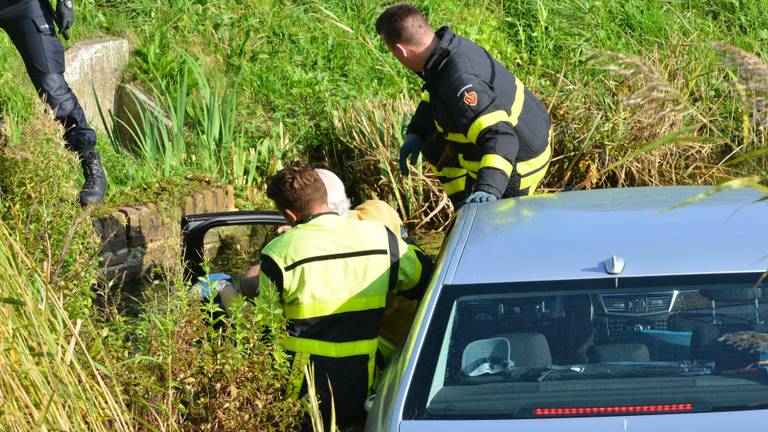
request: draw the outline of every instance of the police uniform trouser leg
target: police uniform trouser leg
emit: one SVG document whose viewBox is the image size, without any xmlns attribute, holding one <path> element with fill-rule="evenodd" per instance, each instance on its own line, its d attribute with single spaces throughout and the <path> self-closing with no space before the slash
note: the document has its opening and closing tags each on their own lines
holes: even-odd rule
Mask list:
<svg viewBox="0 0 768 432">
<path fill-rule="evenodd" d="M 54 111 L 55 116 L 65 129 L 64 138 L 69 149 L 77 152 L 82 155 L 94 149 L 96 141 L 95 132 L 88 125 L 83 110 L 76 97 L 64 78 L 64 48 L 57 37 L 53 16 L 41 5 L 42 0 L 0 0 L 0 25 L 7 33 L 22 57 L 28 74 L 38 93 Z"/>
</svg>

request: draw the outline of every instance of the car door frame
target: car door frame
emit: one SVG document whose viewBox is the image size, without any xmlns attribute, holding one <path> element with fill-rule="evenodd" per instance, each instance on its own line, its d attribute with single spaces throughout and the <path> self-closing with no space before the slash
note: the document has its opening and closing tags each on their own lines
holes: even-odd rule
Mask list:
<svg viewBox="0 0 768 432">
<path fill-rule="evenodd" d="M 184 215 L 181 220 L 181 231 L 184 265 L 184 276 L 186 281 L 190 282 L 195 280 L 199 277 L 204 276 L 205 272 L 203 268 L 205 235 L 212 229 L 225 226 L 252 225 L 286 225 L 287 221 L 278 211 L 234 211 L 228 212 Z"/>
</svg>

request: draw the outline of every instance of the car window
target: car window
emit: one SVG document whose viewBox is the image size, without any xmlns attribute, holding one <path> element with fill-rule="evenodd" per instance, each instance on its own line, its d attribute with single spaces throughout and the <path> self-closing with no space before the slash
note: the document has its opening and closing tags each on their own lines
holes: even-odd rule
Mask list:
<svg viewBox="0 0 768 432">
<path fill-rule="evenodd" d="M 236 284 L 240 278 L 251 266 L 259 263 L 260 251 L 272 239 L 277 236 L 277 225 L 261 225 L 239 225 L 215 227 L 206 232 L 204 239 L 204 260 L 209 273 L 225 273 L 230 275 Z"/>
<path fill-rule="evenodd" d="M 685 277 L 621 280 L 607 279 L 592 281 L 444 287 L 426 337 L 406 403 L 406 413 L 411 419 L 494 418 L 517 418 L 733 410 L 768 406 L 768 288 L 755 285 L 760 275 L 733 275 L 713 277 Z"/>
</svg>

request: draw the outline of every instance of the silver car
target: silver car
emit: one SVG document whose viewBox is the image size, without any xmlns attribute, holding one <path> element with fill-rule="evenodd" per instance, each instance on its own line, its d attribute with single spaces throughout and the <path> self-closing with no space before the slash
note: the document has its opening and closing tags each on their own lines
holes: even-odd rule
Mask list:
<svg viewBox="0 0 768 432">
<path fill-rule="evenodd" d="M 443 245 L 431 284 L 420 306 L 412 331 L 386 370 L 370 408 L 366 431 L 435 431 L 683 431 L 764 430 L 768 423 L 768 286 L 761 281 L 768 267 L 768 206 L 759 193 L 748 189 L 722 192 L 685 206 L 676 206 L 706 190 L 697 186 L 580 191 L 464 206 Z"/>
</svg>

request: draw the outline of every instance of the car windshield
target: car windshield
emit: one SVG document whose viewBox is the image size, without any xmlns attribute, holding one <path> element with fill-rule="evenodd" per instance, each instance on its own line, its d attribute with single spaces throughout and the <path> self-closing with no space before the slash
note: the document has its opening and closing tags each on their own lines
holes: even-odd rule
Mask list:
<svg viewBox="0 0 768 432">
<path fill-rule="evenodd" d="M 737 275 L 526 283 L 443 287 L 408 394 L 406 412 L 412 419 L 515 418 L 735 410 L 768 406 L 768 295 L 768 288 L 757 283 L 761 275 Z"/>
</svg>

